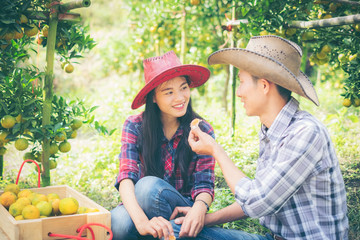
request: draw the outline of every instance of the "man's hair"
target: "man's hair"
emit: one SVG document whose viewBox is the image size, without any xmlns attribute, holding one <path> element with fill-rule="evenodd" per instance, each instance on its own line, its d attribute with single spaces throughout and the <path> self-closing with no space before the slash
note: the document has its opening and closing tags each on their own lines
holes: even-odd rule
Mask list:
<svg viewBox="0 0 360 240">
<path fill-rule="evenodd" d="M 285 100 L 286 100 L 286 102 L 290 99 L 291 95 L 292 92 L 289 90 L 277 84 L 275 84 L 277 90 L 281 97 Z M 256 83 L 260 78 L 261 80 L 261 78 L 254 75 L 251 75 L 253 80 Z"/>
</svg>

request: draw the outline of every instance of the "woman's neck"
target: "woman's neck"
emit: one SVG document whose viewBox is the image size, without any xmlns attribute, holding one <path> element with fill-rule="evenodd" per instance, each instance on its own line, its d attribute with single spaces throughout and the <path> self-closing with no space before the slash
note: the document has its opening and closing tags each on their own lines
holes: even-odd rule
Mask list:
<svg viewBox="0 0 360 240">
<path fill-rule="evenodd" d="M 168 118 L 162 117 L 162 121 L 164 134 L 167 139 L 170 140 L 173 136 L 177 130 L 180 124 L 178 120 L 178 118 Z"/>
</svg>

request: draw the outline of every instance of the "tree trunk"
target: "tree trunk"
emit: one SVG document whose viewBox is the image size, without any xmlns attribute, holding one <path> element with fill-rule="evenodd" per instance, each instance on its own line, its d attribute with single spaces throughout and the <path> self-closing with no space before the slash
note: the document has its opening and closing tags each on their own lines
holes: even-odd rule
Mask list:
<svg viewBox="0 0 360 240">
<path fill-rule="evenodd" d="M 232 65 L 231 65 L 229 70 L 230 74 L 229 73 L 232 84 L 232 107 L 231 130 L 231 135 L 233 138 L 235 134 L 235 130 L 236 112 L 236 68 Z M 236 18 L 236 1 L 234 0 L 232 2 L 233 7 L 232 12 L 232 20 L 235 20 Z M 231 33 L 231 46 L 232 48 L 235 47 L 235 41 L 234 37 L 236 29 L 234 27 Z"/>
<path fill-rule="evenodd" d="M 44 102 L 43 107 L 43 114 L 42 125 L 44 129 L 43 131 L 45 132 L 45 126 L 50 125 L 50 120 L 52 108 L 53 92 L 53 81 L 54 77 L 53 73 L 54 65 L 55 45 L 58 20 L 58 5 L 53 6 L 54 10 L 50 15 L 49 28 L 49 32 L 47 41 L 46 60 L 46 68 L 45 77 L 43 81 L 43 98 Z M 42 181 L 42 186 L 50 186 L 50 175 L 49 160 L 50 152 L 49 154 L 50 145 L 50 141 L 45 135 L 42 146 L 43 150 L 42 157 L 42 175 L 41 173 Z"/>
<path fill-rule="evenodd" d="M 229 79 L 230 75 L 229 74 L 229 65 L 226 65 L 225 68 L 226 73 L 225 78 L 225 85 L 223 90 L 222 105 L 224 109 L 226 112 L 227 114 L 228 112 L 228 108 L 227 97 L 228 93 Z"/>
<path fill-rule="evenodd" d="M 180 60 L 183 64 L 187 63 L 185 62 L 186 48 L 186 13 L 185 4 L 184 2 L 182 11 L 181 26 L 181 47 Z"/>
<path fill-rule="evenodd" d="M 3 155 L 0 155 L 0 180 L 3 180 L 3 162 L 4 158 L 3 160 Z"/>
</svg>

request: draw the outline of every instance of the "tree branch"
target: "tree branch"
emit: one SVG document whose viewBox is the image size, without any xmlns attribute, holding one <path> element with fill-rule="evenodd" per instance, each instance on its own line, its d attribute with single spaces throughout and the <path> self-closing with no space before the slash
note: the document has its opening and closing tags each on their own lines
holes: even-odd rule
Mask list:
<svg viewBox="0 0 360 240">
<path fill-rule="evenodd" d="M 293 21 L 289 23 L 289 27 L 299 28 L 304 29 L 315 28 L 330 27 L 344 25 L 348 25 L 360 22 L 360 14 L 355 14 L 357 15 L 351 15 L 343 17 L 338 17 L 326 19 L 310 21 Z"/>
<path fill-rule="evenodd" d="M 357 5 L 360 6 L 360 2 L 356 2 L 347 0 L 334 0 L 331 2 L 341 3 L 353 5 Z"/>
</svg>

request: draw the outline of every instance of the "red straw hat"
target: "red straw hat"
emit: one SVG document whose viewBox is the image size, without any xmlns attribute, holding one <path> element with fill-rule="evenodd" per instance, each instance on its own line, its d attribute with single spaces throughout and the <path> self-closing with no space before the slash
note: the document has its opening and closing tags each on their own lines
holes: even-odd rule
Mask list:
<svg viewBox="0 0 360 240">
<path fill-rule="evenodd" d="M 188 76 L 191 81 L 189 87 L 192 88 L 200 86 L 205 83 L 208 79 L 210 75 L 210 71 L 206 68 L 198 65 L 182 65 L 179 59 L 173 51 L 170 51 L 161 56 L 149 58 L 143 61 L 145 81 L 145 85 L 139 92 L 136 96 L 132 103 L 131 108 L 136 109 L 143 105 L 146 101 L 146 97 L 149 92 L 162 83 L 179 76 Z"/>
</svg>

